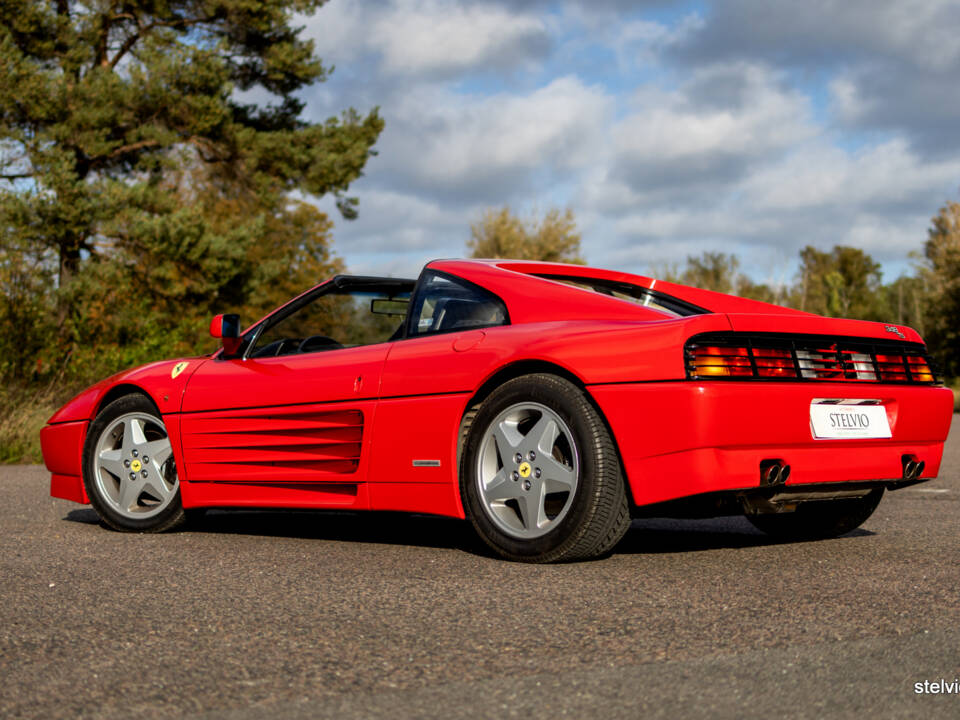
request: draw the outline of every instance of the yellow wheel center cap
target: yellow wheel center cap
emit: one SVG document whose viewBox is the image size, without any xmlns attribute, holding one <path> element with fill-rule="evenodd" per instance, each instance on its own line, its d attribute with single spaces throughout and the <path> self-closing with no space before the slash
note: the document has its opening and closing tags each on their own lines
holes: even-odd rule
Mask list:
<svg viewBox="0 0 960 720">
<path fill-rule="evenodd" d="M 131 470 L 134 472 L 138 472 L 142 469 L 142 465 L 140 461 L 135 459 L 131 463 Z"/>
<path fill-rule="evenodd" d="M 518 469 L 519 475 L 524 478 L 530 477 L 531 471 L 531 467 L 528 462 L 524 462 L 520 464 Z"/>
</svg>

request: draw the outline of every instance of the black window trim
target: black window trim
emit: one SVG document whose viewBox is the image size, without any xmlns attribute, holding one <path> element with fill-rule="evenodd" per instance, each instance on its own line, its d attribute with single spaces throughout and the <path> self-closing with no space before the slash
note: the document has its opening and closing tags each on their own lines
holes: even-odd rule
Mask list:
<svg viewBox="0 0 960 720">
<path fill-rule="evenodd" d="M 507 305 L 501 297 L 492 291 L 461 276 L 427 266 L 424 269 L 417 280 L 416 285 L 411 295 L 411 300 L 404 332 L 404 339 L 410 339 L 428 337 L 456 332 L 462 332 L 493 327 L 510 326 L 511 322 Z M 474 326 L 467 328 L 456 328 L 418 333 L 412 332 L 417 301 L 425 280 L 430 274 L 445 277 L 457 284 L 465 285 L 470 288 L 474 288 L 494 299 L 502 308 L 505 322 L 493 324 Z"/>
</svg>

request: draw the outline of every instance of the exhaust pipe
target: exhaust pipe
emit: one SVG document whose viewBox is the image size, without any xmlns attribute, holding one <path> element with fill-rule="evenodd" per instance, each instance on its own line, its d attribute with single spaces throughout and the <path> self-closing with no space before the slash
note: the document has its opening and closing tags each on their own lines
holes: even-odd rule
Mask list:
<svg viewBox="0 0 960 720">
<path fill-rule="evenodd" d="M 766 485 L 776 485 L 785 483 L 790 474 L 790 466 L 785 464 L 780 460 L 773 459 L 761 461 L 760 468 L 761 484 Z"/>
<path fill-rule="evenodd" d="M 901 457 L 903 471 L 902 476 L 903 480 L 913 480 L 920 477 L 925 467 L 925 461 L 918 461 L 916 457 L 911 455 L 905 455 Z"/>
</svg>

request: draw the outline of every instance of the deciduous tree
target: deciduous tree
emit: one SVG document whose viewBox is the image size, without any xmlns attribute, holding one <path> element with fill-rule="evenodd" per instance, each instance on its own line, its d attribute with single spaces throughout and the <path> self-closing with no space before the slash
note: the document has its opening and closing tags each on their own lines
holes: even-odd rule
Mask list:
<svg viewBox="0 0 960 720">
<path fill-rule="evenodd" d="M 926 303 L 927 340 L 932 347 L 946 375 L 953 377 L 960 375 L 960 202 L 947 202 L 933 219 L 924 248 L 925 263 L 920 270 L 920 276 L 926 284 L 927 290 Z"/>
<path fill-rule="evenodd" d="M 542 220 L 533 219 L 525 221 L 512 214 L 508 206 L 497 210 L 491 209 L 486 211 L 478 222 L 471 225 L 471 238 L 466 245 L 474 258 L 506 258 L 584 264 L 581 254 L 581 238 L 577 229 L 573 211 L 569 208 L 562 213 L 559 209 L 553 208 L 546 213 Z"/>
<path fill-rule="evenodd" d="M 800 251 L 800 274 L 795 303 L 799 309 L 829 316 L 873 320 L 889 319 L 880 290 L 882 274 L 878 263 L 868 254 L 859 248 L 836 246 L 829 252 L 820 251 L 810 245 Z"/>
</svg>

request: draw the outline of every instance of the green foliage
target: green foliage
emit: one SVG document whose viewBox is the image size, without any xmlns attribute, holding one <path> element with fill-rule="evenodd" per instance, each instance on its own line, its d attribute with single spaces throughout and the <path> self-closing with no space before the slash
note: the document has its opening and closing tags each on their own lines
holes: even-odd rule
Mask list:
<svg viewBox="0 0 960 720">
<path fill-rule="evenodd" d="M 257 239 L 257 216 L 226 231 L 213 229 L 201 210 L 190 206 L 190 190 L 170 183 L 169 174 L 187 169 L 189 175 L 217 176 L 230 194 L 252 194 L 263 211 L 284 213 L 284 198 L 291 190 L 315 196 L 333 193 L 345 217 L 356 215 L 356 199 L 344 196 L 351 182 L 359 176 L 383 125 L 376 110 L 363 117 L 353 110 L 315 125 L 299 119 L 302 103 L 295 94 L 328 73 L 291 21 L 293 13 L 317 10 L 320 0 L 233 0 L 103 3 L 12 1 L 0 5 L 0 178 L 0 228 L 41 255 L 57 271 L 59 320 L 64 321 L 79 296 L 73 285 L 87 262 L 106 261 L 120 265 L 185 303 L 211 296 L 213 284 L 230 285 L 242 268 L 248 245 Z M 273 100 L 261 106 L 241 102 L 238 91 L 257 90 Z M 193 270 L 183 272 L 184 260 Z"/>
<path fill-rule="evenodd" d="M 801 266 L 798 307 L 803 310 L 827 316 L 872 320 L 889 320 L 889 311 L 885 306 L 881 285 L 880 265 L 859 248 L 836 246 L 828 253 L 808 246 L 800 251 Z"/>
<path fill-rule="evenodd" d="M 927 338 L 935 349 L 937 358 L 948 376 L 960 376 L 960 203 L 948 202 L 932 220 L 932 226 L 928 231 L 928 238 L 924 246 L 924 263 L 920 269 L 920 277 L 927 289 L 926 308 Z"/>
<path fill-rule="evenodd" d="M 503 258 L 584 264 L 580 253 L 581 239 L 572 210 L 568 209 L 562 213 L 554 207 L 539 221 L 533 219 L 525 221 L 513 215 L 507 206 L 497 210 L 487 210 L 479 221 L 471 225 L 471 238 L 466 245 L 474 258 Z"/>
<path fill-rule="evenodd" d="M 745 274 L 739 271 L 740 261 L 735 255 L 717 252 L 704 251 L 700 256 L 688 256 L 682 272 L 676 264 L 653 268 L 652 272 L 657 277 L 666 281 L 679 283 L 713 291 L 737 295 L 751 299 L 772 303 L 784 303 L 784 288 L 773 288 L 768 285 L 754 282 Z"/>
<path fill-rule="evenodd" d="M 680 277 L 679 282 L 689 285 L 724 293 L 737 293 L 739 286 L 747 279 L 739 271 L 739 261 L 736 256 L 723 253 L 705 252 L 699 257 L 688 256 L 686 267 Z"/>
</svg>

